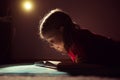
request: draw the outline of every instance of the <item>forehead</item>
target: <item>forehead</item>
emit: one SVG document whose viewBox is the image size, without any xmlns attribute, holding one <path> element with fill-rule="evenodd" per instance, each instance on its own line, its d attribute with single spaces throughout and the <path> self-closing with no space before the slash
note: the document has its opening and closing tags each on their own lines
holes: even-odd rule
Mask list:
<svg viewBox="0 0 120 80">
<path fill-rule="evenodd" d="M 57 31 L 51 31 L 47 32 L 44 34 L 44 38 L 47 38 L 45 39 L 50 38 L 58 38 L 62 36 L 62 33 L 60 31 L 56 30 Z"/>
<path fill-rule="evenodd" d="M 48 40 L 47 41 L 55 40 L 55 37 L 50 37 L 46 39 Z"/>
<path fill-rule="evenodd" d="M 46 41 L 53 40 L 61 40 L 62 39 L 62 35 L 56 35 L 54 36 L 50 36 L 46 38 L 48 40 Z"/>
<path fill-rule="evenodd" d="M 52 41 L 57 42 L 61 42 L 62 40 L 62 35 L 60 34 L 58 35 L 54 34 L 56 35 L 52 35 L 48 37 L 46 37 L 46 41 L 51 42 Z"/>
</svg>

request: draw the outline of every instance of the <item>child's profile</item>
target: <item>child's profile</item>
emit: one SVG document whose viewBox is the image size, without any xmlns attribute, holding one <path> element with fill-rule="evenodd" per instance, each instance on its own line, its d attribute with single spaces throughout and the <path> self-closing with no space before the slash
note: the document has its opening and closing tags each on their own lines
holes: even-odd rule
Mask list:
<svg viewBox="0 0 120 80">
<path fill-rule="evenodd" d="M 41 20 L 39 29 L 40 31 L 40 35 L 41 39 L 43 39 L 49 43 L 51 47 L 60 52 L 65 54 L 69 55 L 73 63 L 88 63 L 95 64 L 112 65 L 119 65 L 120 55 L 120 43 L 118 42 L 103 36 L 97 35 L 93 33 L 88 30 L 84 29 L 81 29 L 81 28 L 78 24 L 73 21 L 72 20 L 70 16 L 65 12 L 59 9 L 56 9 L 52 10 Z"/>
</svg>

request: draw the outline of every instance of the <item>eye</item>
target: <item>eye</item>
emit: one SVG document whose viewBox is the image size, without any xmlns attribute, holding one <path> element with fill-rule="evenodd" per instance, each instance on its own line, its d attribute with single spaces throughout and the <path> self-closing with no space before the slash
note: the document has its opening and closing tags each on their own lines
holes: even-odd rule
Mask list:
<svg viewBox="0 0 120 80">
<path fill-rule="evenodd" d="M 52 48 L 54 46 L 56 42 L 52 39 L 50 41 L 49 39 L 49 44 Z"/>
<path fill-rule="evenodd" d="M 48 41 L 51 43 L 55 43 L 55 41 L 53 40 Z"/>
</svg>

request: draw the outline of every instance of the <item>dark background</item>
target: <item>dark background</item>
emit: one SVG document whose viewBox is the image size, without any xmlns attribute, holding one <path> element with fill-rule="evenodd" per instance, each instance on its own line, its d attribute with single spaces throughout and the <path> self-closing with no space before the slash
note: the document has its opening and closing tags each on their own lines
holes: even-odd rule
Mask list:
<svg viewBox="0 0 120 80">
<path fill-rule="evenodd" d="M 1 41 L 2 45 L 0 45 L 1 49 L 0 55 L 4 55 L 0 57 L 1 62 L 9 61 L 12 62 L 20 62 L 37 61 L 42 59 L 46 59 L 59 60 L 68 59 L 68 56 L 64 56 L 60 54 L 52 49 L 48 47 L 47 43 L 43 41 L 39 38 L 39 22 L 45 14 L 49 12 L 52 9 L 59 8 L 67 12 L 75 22 L 77 22 L 81 27 L 82 28 L 88 29 L 94 33 L 99 34 L 104 36 L 113 38 L 115 40 L 120 40 L 120 4 L 119 0 L 29 0 L 33 2 L 33 10 L 29 12 L 27 12 L 21 8 L 21 2 L 25 0 L 0 0 L 0 17 L 9 16 L 11 16 L 11 20 L 10 24 L 6 23 L 4 23 L 4 27 L 2 21 L 0 26 L 1 28 L 1 39 L 4 39 L 2 40 Z M 10 46 L 8 47 L 4 47 L 4 49 L 2 49 L 3 47 L 3 45 Z M 7 26 L 5 25 L 8 24 Z M 9 32 L 10 30 L 10 34 Z"/>
</svg>

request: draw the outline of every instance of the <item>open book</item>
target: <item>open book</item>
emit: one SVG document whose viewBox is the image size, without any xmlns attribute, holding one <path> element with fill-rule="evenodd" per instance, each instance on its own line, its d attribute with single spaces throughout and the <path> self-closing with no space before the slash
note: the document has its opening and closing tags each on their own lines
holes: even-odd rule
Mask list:
<svg viewBox="0 0 120 80">
<path fill-rule="evenodd" d="M 62 62 L 60 61 L 37 61 L 39 62 L 35 62 L 36 67 L 37 66 L 49 68 L 56 69 L 58 64 Z"/>
</svg>

